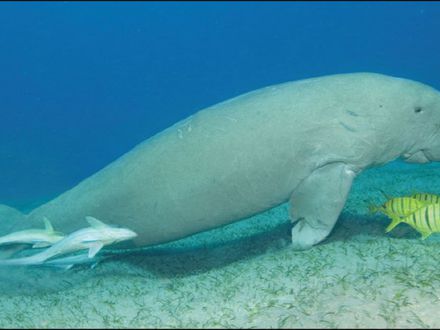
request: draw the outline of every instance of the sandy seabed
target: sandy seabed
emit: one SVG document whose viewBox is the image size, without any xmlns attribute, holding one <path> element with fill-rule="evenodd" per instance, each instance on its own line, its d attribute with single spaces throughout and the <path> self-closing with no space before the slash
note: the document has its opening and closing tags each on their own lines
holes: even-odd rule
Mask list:
<svg viewBox="0 0 440 330">
<path fill-rule="evenodd" d="M 105 260 L 91 270 L 86 264 L 67 271 L 50 268 L 5 268 L 0 270 L 0 328 L 73 328 L 99 327 L 114 328 L 296 328 L 313 327 L 336 328 L 419 328 L 440 327 L 440 234 L 435 234 L 422 242 L 418 233 L 405 224 L 401 224 L 388 235 L 383 232 L 389 221 L 385 216 L 368 214 L 369 202 L 384 202 L 379 188 L 396 197 L 417 191 L 440 193 L 440 166 L 435 164 L 420 166 L 410 165 L 398 166 L 394 163 L 385 167 L 366 171 L 356 179 L 343 213 L 331 235 L 322 243 L 306 251 L 294 251 L 289 248 L 289 223 L 286 204 L 246 220 L 158 247 L 157 251 L 172 249 L 176 252 L 150 255 L 149 249 Z"/>
</svg>

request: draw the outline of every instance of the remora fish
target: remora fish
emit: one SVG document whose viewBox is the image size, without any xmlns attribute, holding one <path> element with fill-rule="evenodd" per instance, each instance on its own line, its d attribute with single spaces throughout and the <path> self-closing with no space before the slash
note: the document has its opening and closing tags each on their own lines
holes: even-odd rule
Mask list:
<svg viewBox="0 0 440 330">
<path fill-rule="evenodd" d="M 65 236 L 60 232 L 55 232 L 49 220 L 44 217 L 43 220 L 45 225 L 45 229 L 33 229 L 14 232 L 1 237 L 0 238 L 0 245 L 9 244 L 18 244 L 22 243 L 29 244 L 33 244 L 32 248 L 46 247 L 51 245 L 61 240 Z"/>
<path fill-rule="evenodd" d="M 0 266 L 15 265 L 36 265 L 44 263 L 47 260 L 56 256 L 84 249 L 89 249 L 88 257 L 93 258 L 96 254 L 104 245 L 108 245 L 113 243 L 131 239 L 137 236 L 137 234 L 131 230 L 126 228 L 118 228 L 109 226 L 95 218 L 87 215 L 86 220 L 92 226 L 75 231 L 42 252 L 28 257 L 17 258 L 13 259 L 0 260 Z"/>
<path fill-rule="evenodd" d="M 88 253 L 81 253 L 81 254 L 70 256 L 64 257 L 48 260 L 41 264 L 43 266 L 49 266 L 54 267 L 61 268 L 65 270 L 69 270 L 71 268 L 75 265 L 82 264 L 91 264 L 92 269 L 101 261 L 106 258 L 111 257 L 111 255 L 102 255 L 96 256 L 92 258 L 89 257 Z"/>
</svg>

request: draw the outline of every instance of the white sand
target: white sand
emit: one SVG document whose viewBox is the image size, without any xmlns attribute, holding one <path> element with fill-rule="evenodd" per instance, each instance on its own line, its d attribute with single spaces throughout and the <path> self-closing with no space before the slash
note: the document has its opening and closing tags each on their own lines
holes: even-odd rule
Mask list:
<svg viewBox="0 0 440 330">
<path fill-rule="evenodd" d="M 367 214 L 367 199 L 383 202 L 378 187 L 395 196 L 420 191 L 440 193 L 440 165 L 433 165 L 397 167 L 392 163 L 388 167 L 366 171 L 356 180 L 348 202 L 335 229 L 325 242 L 307 251 L 297 252 L 288 248 L 289 225 L 286 205 L 247 220 L 163 246 L 181 248 L 183 252 L 157 256 L 124 256 L 114 260 L 105 261 L 92 270 L 84 265 L 66 272 L 44 268 L 7 268 L 0 270 L 0 327 L 30 328 L 35 327 L 101 327 L 114 328 L 129 327 L 166 328 L 215 327 L 219 328 L 256 327 L 335 327 L 350 328 L 413 327 L 417 328 L 440 327 L 440 270 L 440 234 L 435 234 L 423 242 L 408 225 L 402 224 L 386 236 L 383 231 L 389 221 L 384 216 Z"/>
</svg>

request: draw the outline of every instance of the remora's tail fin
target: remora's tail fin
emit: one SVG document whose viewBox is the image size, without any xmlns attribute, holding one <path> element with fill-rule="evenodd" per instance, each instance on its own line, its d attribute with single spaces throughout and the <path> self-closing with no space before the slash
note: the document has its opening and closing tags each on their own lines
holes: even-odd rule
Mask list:
<svg viewBox="0 0 440 330">
<path fill-rule="evenodd" d="M 30 265 L 38 265 L 43 263 L 47 258 L 47 254 L 43 252 L 36 254 L 31 256 L 18 258 L 8 259 L 4 259 L 0 260 L 0 267 L 3 266 L 9 266 Z"/>
</svg>

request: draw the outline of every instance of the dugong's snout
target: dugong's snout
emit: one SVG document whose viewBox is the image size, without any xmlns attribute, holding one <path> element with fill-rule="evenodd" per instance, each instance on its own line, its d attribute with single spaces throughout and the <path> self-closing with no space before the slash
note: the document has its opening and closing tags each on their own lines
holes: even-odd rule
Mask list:
<svg viewBox="0 0 440 330">
<path fill-rule="evenodd" d="M 440 162 L 440 136 L 438 137 L 439 143 L 435 144 L 431 147 L 424 149 L 422 149 L 413 153 L 407 153 L 402 155 L 405 162 L 412 163 L 420 163 L 418 164 L 433 162 Z"/>
<path fill-rule="evenodd" d="M 410 153 L 406 153 L 402 155 L 403 159 L 408 163 L 417 163 L 419 164 L 428 163 L 431 161 L 427 156 L 425 152 L 426 151 L 421 150 L 411 154 Z"/>
<path fill-rule="evenodd" d="M 439 145 L 437 148 L 427 149 L 425 152 L 426 156 L 429 161 L 440 162 L 440 142 Z M 440 136 L 439 139 L 440 141 Z"/>
<path fill-rule="evenodd" d="M 439 122 L 434 125 L 434 132 L 432 135 L 428 145 L 424 151 L 424 152 L 426 156 L 429 161 L 440 162 L 440 119 Z M 440 113 L 440 108 L 439 111 Z"/>
<path fill-rule="evenodd" d="M 409 142 L 411 146 L 402 156 L 406 162 L 417 163 L 440 162 L 440 92 L 436 92 L 434 93 L 428 93 L 424 102 L 419 101 L 420 106 L 415 107 L 413 113 L 415 116 L 410 120 L 411 125 L 407 129 L 413 133 L 405 136 L 407 144 Z"/>
</svg>

